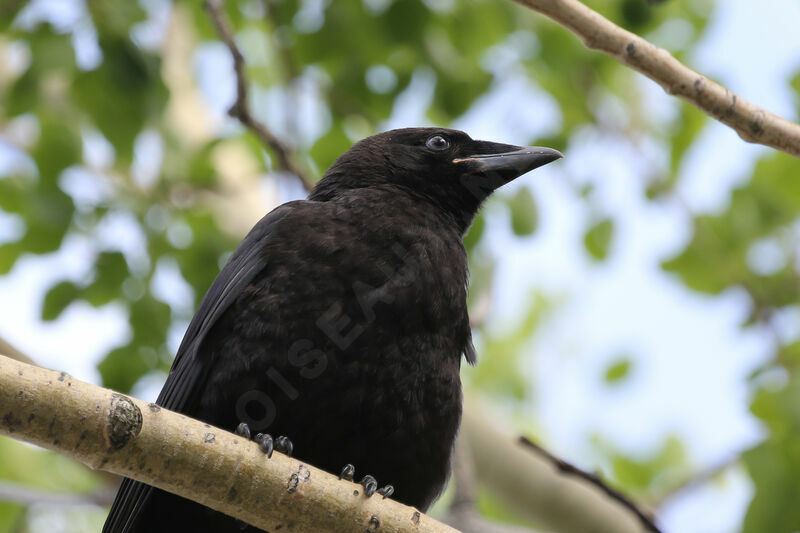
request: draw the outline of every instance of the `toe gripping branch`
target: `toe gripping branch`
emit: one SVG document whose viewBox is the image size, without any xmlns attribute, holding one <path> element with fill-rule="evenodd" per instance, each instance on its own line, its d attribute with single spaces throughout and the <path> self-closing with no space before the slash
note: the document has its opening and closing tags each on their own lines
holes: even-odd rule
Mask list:
<svg viewBox="0 0 800 533">
<path fill-rule="evenodd" d="M 270 434 L 262 433 L 257 433 L 253 439 L 258 444 L 261 451 L 271 458 L 274 451 L 278 451 L 287 455 L 291 456 L 293 452 L 293 443 L 288 437 L 280 436 L 274 439 Z M 251 438 L 251 432 L 249 427 L 244 421 L 237 426 L 235 433 L 249 441 Z"/>
<path fill-rule="evenodd" d="M 370 497 L 377 492 L 377 493 L 382 495 L 384 499 L 391 496 L 394 492 L 394 489 L 392 485 L 387 485 L 378 489 L 378 482 L 372 475 L 366 474 L 359 483 L 364 487 L 364 492 L 367 497 Z M 355 474 L 355 467 L 349 463 L 344 466 L 339 475 L 339 480 L 344 479 L 353 482 Z"/>
<path fill-rule="evenodd" d="M 270 434 L 262 433 L 257 433 L 252 440 L 258 444 L 261 451 L 271 458 L 274 451 L 278 451 L 287 455 L 291 456 L 293 452 L 293 443 L 288 437 L 282 436 L 273 439 Z M 370 497 L 376 493 L 380 494 L 384 499 L 391 496 L 394 492 L 393 485 L 386 485 L 378 489 L 378 483 L 374 476 L 368 474 L 363 477 L 359 483 L 363 486 L 366 497 Z M 348 464 L 340 471 L 339 480 L 344 479 L 353 482 L 355 474 L 355 468 L 352 464 Z M 235 431 L 236 434 L 248 440 L 251 440 L 251 430 L 245 422 L 241 422 L 237 427 Z"/>
</svg>

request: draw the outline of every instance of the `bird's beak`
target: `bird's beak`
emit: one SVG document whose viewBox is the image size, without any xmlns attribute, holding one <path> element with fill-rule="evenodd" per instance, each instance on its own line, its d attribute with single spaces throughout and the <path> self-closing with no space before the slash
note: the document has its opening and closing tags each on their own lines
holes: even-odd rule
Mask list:
<svg viewBox="0 0 800 533">
<path fill-rule="evenodd" d="M 467 164 L 473 168 L 472 172 L 490 178 L 493 182 L 499 179 L 500 183 L 493 184 L 497 187 L 537 168 L 565 156 L 557 150 L 540 146 L 519 146 L 481 141 L 476 141 L 472 147 L 476 154 L 452 160 L 457 164 Z"/>
<path fill-rule="evenodd" d="M 522 147 L 482 141 L 476 141 L 474 147 L 478 153 L 461 158 L 454 159 L 452 163 L 459 164 L 467 163 L 474 168 L 473 172 L 492 178 L 502 180 L 496 186 L 510 181 L 534 169 L 564 157 L 562 153 L 554 149 L 543 147 Z"/>
</svg>

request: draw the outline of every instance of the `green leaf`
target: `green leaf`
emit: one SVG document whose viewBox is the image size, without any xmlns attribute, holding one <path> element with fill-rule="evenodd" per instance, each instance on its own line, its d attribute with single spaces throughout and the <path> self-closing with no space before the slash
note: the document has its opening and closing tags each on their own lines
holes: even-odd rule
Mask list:
<svg viewBox="0 0 800 533">
<path fill-rule="evenodd" d="M 603 453 L 608 456 L 613 472 L 613 479 L 627 491 L 639 494 L 652 494 L 662 490 L 668 490 L 686 478 L 690 471 L 686 449 L 679 437 L 669 436 L 662 443 L 660 447 L 641 457 L 632 457 L 627 453 L 623 453 L 613 445 L 600 439 L 596 438 L 598 446 Z"/>
<path fill-rule="evenodd" d="M 80 163 L 82 155 L 82 148 L 80 133 L 74 125 L 60 117 L 49 114 L 40 116 L 41 128 L 41 134 L 37 143 L 31 151 L 31 155 L 37 164 L 40 179 L 43 185 L 55 187 L 61 171 L 72 165 Z"/>
<path fill-rule="evenodd" d="M 74 206 L 70 197 L 58 189 L 52 188 L 41 188 L 38 193 L 30 196 L 24 215 L 27 226 L 26 233 L 20 242 L 28 253 L 42 254 L 52 252 L 58 249 L 69 228 L 72 216 L 74 212 Z"/>
<path fill-rule="evenodd" d="M 72 282 L 68 281 L 62 281 L 51 287 L 47 292 L 45 296 L 42 308 L 42 320 L 47 321 L 51 321 L 57 319 L 64 310 L 74 301 L 80 296 L 80 288 Z"/>
<path fill-rule="evenodd" d="M 38 180 L 34 178 L 6 178 L 0 181 L 0 193 L 3 197 L 0 203 L 4 209 L 19 215 L 25 221 L 25 232 L 16 243 L 7 243 L 0 248 L 0 273 L 9 271 L 18 257 L 23 253 L 43 254 L 57 250 L 69 228 L 75 211 L 72 199 L 59 188 L 58 179 L 64 169 L 80 161 L 81 148 L 77 132 L 65 121 L 59 121 L 48 113 L 40 115 L 41 131 L 40 138 L 30 152 L 38 167 L 39 175 Z"/>
<path fill-rule="evenodd" d="M 336 122 L 328 132 L 315 143 L 310 152 L 311 156 L 319 168 L 326 169 L 343 153 L 350 148 L 351 142 L 344 131 L 342 122 Z"/>
<path fill-rule="evenodd" d="M 27 3 L 27 0 L 4 0 L 4 2 L 0 3 L 0 31 L 5 32 L 11 24 L 16 16 Z M 4 531 L 4 529 L 0 527 L 0 531 Z"/>
<path fill-rule="evenodd" d="M 798 283 L 796 274 L 785 270 L 770 276 L 759 276 L 750 271 L 747 257 L 753 243 L 762 238 L 773 234 L 788 226 L 800 216 L 800 180 L 795 179 L 800 173 L 800 161 L 788 155 L 776 152 L 758 162 L 749 183 L 734 191 L 728 209 L 719 215 L 701 215 L 694 219 L 695 232 L 693 238 L 680 254 L 662 264 L 662 269 L 679 275 L 684 283 L 694 290 L 717 294 L 729 286 L 744 285 L 760 298 L 764 299 L 760 305 L 783 305 L 796 294 Z"/>
<path fill-rule="evenodd" d="M 146 15 L 139 2 L 120 2 L 116 0 L 93 0 L 86 3 L 93 22 L 101 36 L 112 35 L 119 38 L 125 38 L 129 34 L 131 26 L 136 23 L 145 20 Z"/>
<path fill-rule="evenodd" d="M 538 212 L 537 205 L 533 196 L 528 188 L 524 187 L 519 189 L 515 195 L 508 202 L 511 213 L 511 223 L 512 229 L 517 236 L 528 236 L 535 232 L 538 225 Z"/>
<path fill-rule="evenodd" d="M 797 482 L 800 471 L 800 456 L 797 442 L 790 446 L 786 444 L 769 440 L 768 441 L 744 453 L 743 458 L 755 486 L 755 494 L 749 505 L 743 524 L 742 533 L 762 533 L 766 531 L 773 533 L 795 533 L 800 527 L 800 508 L 797 504 L 800 499 L 800 486 Z"/>
<path fill-rule="evenodd" d="M 130 324 L 133 331 L 133 337 L 130 343 L 112 350 L 98 366 L 104 386 L 127 394 L 140 378 L 150 372 L 165 366 L 166 356 L 166 336 L 170 321 L 170 309 L 168 305 L 154 299 L 152 295 L 148 294 L 130 304 Z"/>
<path fill-rule="evenodd" d="M 629 376 L 632 366 L 632 361 L 627 356 L 623 356 L 610 364 L 604 374 L 604 381 L 609 385 L 616 385 Z"/>
<path fill-rule="evenodd" d="M 6 101 L 6 113 L 10 116 L 14 116 L 35 111 L 41 100 L 41 81 L 39 77 L 39 71 L 32 67 L 15 80 L 10 89 Z"/>
<path fill-rule="evenodd" d="M 130 322 L 134 335 L 134 340 L 138 347 L 149 347 L 155 350 L 159 350 L 166 341 L 166 334 L 170 323 L 171 313 L 169 305 L 159 301 L 149 295 L 130 303 Z"/>
<path fill-rule="evenodd" d="M 213 152 L 217 145 L 216 141 L 207 144 L 193 154 L 189 162 L 188 173 L 186 177 L 191 184 L 201 188 L 212 187 L 216 185 L 218 181 L 217 172 L 213 162 Z"/>
<path fill-rule="evenodd" d="M 191 245 L 183 249 L 170 249 L 168 253 L 174 256 L 177 261 L 184 279 L 194 288 L 196 294 L 200 295 L 205 294 L 219 272 L 218 263 L 222 255 L 235 249 L 238 241 L 223 233 L 217 225 L 213 214 L 207 211 L 195 210 L 186 213 L 185 221 L 192 230 L 193 239 Z"/>
<path fill-rule="evenodd" d="M 709 120 L 707 115 L 688 103 L 680 101 L 680 115 L 673 126 L 671 136 L 671 162 L 672 174 L 671 183 L 677 179 L 677 173 L 679 165 L 687 151 L 692 145 Z"/>
<path fill-rule="evenodd" d="M 69 34 L 56 32 L 49 24 L 39 24 L 34 30 L 26 35 L 25 42 L 30 46 L 31 58 L 31 65 L 12 85 L 4 106 L 9 117 L 30 112 L 38 114 L 44 110 L 63 106 L 64 102 L 61 98 L 63 88 L 67 87 L 76 67 L 74 51 Z"/>
<path fill-rule="evenodd" d="M 91 118 L 99 130 L 114 146 L 116 155 L 124 162 L 131 161 L 134 138 L 150 120 L 160 120 L 167 99 L 167 90 L 159 75 L 159 63 L 156 58 L 143 52 L 127 38 L 105 38 L 100 43 L 105 58 L 97 69 L 80 73 L 75 77 L 71 90 L 72 98 Z"/>
<path fill-rule="evenodd" d="M 744 520 L 743 533 L 760 533 L 764 531 L 779 533 L 795 533 L 800 527 L 800 486 L 796 481 L 800 475 L 800 378 L 794 375 L 785 386 L 777 390 L 762 389 L 757 393 L 751 406 L 752 412 L 765 423 L 770 432 L 767 440 L 743 454 L 743 459 L 755 486 L 755 493 Z"/>
<path fill-rule="evenodd" d="M 608 218 L 604 218 L 591 226 L 586 232 L 584 236 L 584 246 L 592 258 L 598 261 L 602 261 L 607 257 L 612 239 L 614 227 L 613 219 Z"/>
<path fill-rule="evenodd" d="M 121 292 L 121 286 L 125 279 L 129 276 L 129 272 L 126 261 L 122 253 L 114 251 L 112 252 L 103 252 L 99 254 L 95 262 L 95 277 L 92 283 L 84 289 L 81 296 L 89 303 L 96 307 L 107 304 L 120 296 Z"/>
<path fill-rule="evenodd" d="M 653 17 L 653 8 L 649 2 L 638 0 L 622 0 L 620 3 L 620 9 L 622 24 L 625 28 L 633 32 L 642 33 L 642 28 L 652 21 Z"/>
<path fill-rule="evenodd" d="M 133 343 L 128 345 L 112 350 L 97 367 L 101 375 L 103 386 L 124 393 L 129 393 L 131 389 L 140 378 L 154 369 Z"/>
<path fill-rule="evenodd" d="M 18 258 L 25 252 L 24 248 L 20 242 L 11 242 L 0 245 L 0 274 L 7 274 L 13 267 Z"/>
</svg>

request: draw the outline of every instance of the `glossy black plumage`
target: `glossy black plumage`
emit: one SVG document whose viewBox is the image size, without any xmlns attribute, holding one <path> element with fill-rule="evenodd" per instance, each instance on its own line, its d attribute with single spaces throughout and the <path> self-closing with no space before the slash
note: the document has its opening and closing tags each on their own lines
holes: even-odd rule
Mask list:
<svg viewBox="0 0 800 533">
<path fill-rule="evenodd" d="M 414 128 L 390 131 L 359 142 L 332 166 L 307 199 L 282 205 L 263 218 L 245 238 L 208 291 L 186 333 L 157 404 L 231 431 L 243 420 L 254 430 L 291 437 L 296 457 L 336 474 L 347 463 L 354 463 L 358 477 L 368 473 L 395 487 L 394 499 L 425 510 L 443 489 L 448 473 L 450 457 L 461 414 L 460 360 L 475 361 L 466 306 L 467 258 L 461 240 L 482 202 L 494 189 L 522 173 L 560 157 L 556 151 L 474 141 L 460 131 L 433 128 Z M 103 531 L 240 531 L 234 520 L 189 501 L 136 482 L 124 480 Z"/>
</svg>

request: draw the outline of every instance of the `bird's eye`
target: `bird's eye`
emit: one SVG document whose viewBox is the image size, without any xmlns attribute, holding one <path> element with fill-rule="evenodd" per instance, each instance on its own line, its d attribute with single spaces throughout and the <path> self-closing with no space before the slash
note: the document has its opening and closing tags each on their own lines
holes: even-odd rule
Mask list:
<svg viewBox="0 0 800 533">
<path fill-rule="evenodd" d="M 429 149 L 440 151 L 445 150 L 450 147 L 450 143 L 447 139 L 440 135 L 437 135 L 432 137 L 427 140 L 426 145 Z"/>
</svg>

